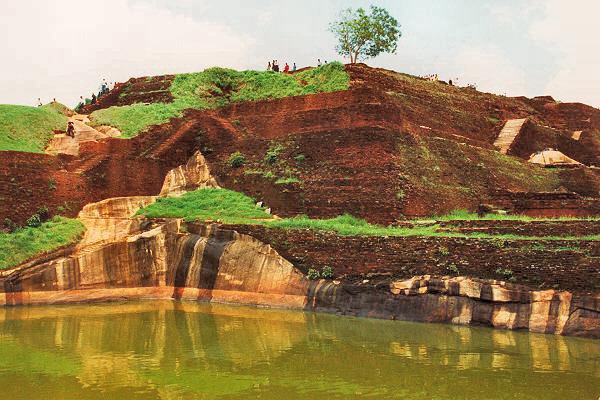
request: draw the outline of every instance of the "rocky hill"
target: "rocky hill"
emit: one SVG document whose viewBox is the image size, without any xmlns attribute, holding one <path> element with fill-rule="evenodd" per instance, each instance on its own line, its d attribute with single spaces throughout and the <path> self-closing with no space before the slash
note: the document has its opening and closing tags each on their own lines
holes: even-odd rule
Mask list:
<svg viewBox="0 0 600 400">
<path fill-rule="evenodd" d="M 0 234 L 0 247 L 14 255 L 0 259 L 1 304 L 61 302 L 126 298 L 169 297 L 283 306 L 401 319 L 480 324 L 539 332 L 600 337 L 600 265 L 598 219 L 600 213 L 600 110 L 581 104 L 561 104 L 548 97 L 529 99 L 498 96 L 359 64 L 345 66 L 335 63 L 287 74 L 214 68 L 195 74 L 137 78 L 121 84 L 68 119 L 77 125 L 73 139 L 43 124 L 36 148 L 28 153 L 0 147 L 0 217 L 6 232 Z"/>
<path fill-rule="evenodd" d="M 157 192 L 167 171 L 183 163 L 196 151 L 201 150 L 221 186 L 241 191 L 269 204 L 279 216 L 303 214 L 316 217 L 332 217 L 346 213 L 387 224 L 408 217 L 444 214 L 456 209 L 476 210 L 481 202 L 535 215 L 593 215 L 599 211 L 600 175 L 596 168 L 545 168 L 525 162 L 532 153 L 551 147 L 590 167 L 600 165 L 600 110 L 580 104 L 561 104 L 547 98 L 524 99 L 502 97 L 361 65 L 349 65 L 340 71 L 332 63 L 327 71 L 310 70 L 297 73 L 300 77 L 258 73 L 249 76 L 226 69 L 206 73 L 133 79 L 118 86 L 95 105 L 86 107 L 82 112 L 90 113 L 91 123 L 117 126 L 131 140 L 116 139 L 82 145 L 79 157 L 52 157 L 5 153 L 2 159 L 0 219 L 9 218 L 21 223 L 42 205 L 54 210 L 67 204 L 71 216 L 89 202 L 122 195 L 147 195 Z M 507 120 L 528 118 L 505 156 L 493 146 Z M 242 166 L 232 167 L 228 159 L 239 152 L 244 161 Z M 56 183 L 56 190 L 48 190 L 48 179 Z M 148 125 L 164 119 L 164 124 Z"/>
</svg>

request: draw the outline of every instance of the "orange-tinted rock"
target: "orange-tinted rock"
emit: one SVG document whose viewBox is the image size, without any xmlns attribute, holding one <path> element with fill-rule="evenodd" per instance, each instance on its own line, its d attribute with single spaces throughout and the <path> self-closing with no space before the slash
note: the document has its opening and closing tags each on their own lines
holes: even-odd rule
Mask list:
<svg viewBox="0 0 600 400">
<path fill-rule="evenodd" d="M 457 277 L 418 276 L 405 281 L 391 282 L 387 289 L 365 285 L 344 284 L 327 281 L 309 281 L 290 263 L 269 246 L 249 236 L 214 226 L 206 227 L 196 234 L 179 233 L 179 221 L 172 221 L 145 232 L 128 236 L 120 241 L 106 244 L 101 243 L 75 251 L 70 255 L 36 265 L 32 264 L 0 274 L 0 304 L 42 304 L 118 300 L 146 298 L 163 299 L 168 298 L 295 308 L 377 318 L 487 326 L 506 329 L 525 329 L 533 332 L 592 337 L 600 337 L 600 299 L 596 297 L 576 297 L 567 292 L 533 290 L 499 281 L 488 281 Z"/>
</svg>

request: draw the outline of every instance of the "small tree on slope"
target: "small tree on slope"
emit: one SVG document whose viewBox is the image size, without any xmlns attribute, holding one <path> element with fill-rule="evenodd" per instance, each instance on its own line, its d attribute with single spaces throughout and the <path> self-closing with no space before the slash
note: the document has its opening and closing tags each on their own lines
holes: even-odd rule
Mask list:
<svg viewBox="0 0 600 400">
<path fill-rule="evenodd" d="M 330 24 L 329 30 L 337 37 L 338 41 L 336 49 L 339 54 L 345 57 L 349 57 L 351 63 L 355 63 L 361 59 L 366 59 L 375 57 L 384 52 L 395 54 L 397 47 L 397 42 L 401 35 L 400 26 L 397 20 L 389 14 L 387 10 L 383 8 L 375 6 L 370 6 L 370 15 L 362 8 L 355 9 L 350 8 L 342 11 L 338 20 Z"/>
</svg>

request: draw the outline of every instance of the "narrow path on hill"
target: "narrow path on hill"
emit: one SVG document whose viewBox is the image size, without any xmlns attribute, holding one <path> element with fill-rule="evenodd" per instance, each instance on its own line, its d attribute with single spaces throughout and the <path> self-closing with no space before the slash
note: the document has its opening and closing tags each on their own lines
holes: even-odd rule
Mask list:
<svg viewBox="0 0 600 400">
<path fill-rule="evenodd" d="M 100 127 L 96 129 L 88 125 L 90 121 L 87 115 L 77 114 L 67 120 L 74 123 L 75 129 L 75 134 L 73 138 L 63 134 L 56 134 L 50 141 L 45 150 L 46 153 L 51 155 L 66 154 L 75 156 L 79 155 L 79 149 L 81 143 L 96 141 L 111 137 L 117 137 L 121 134 L 117 129 L 109 127 Z"/>
<path fill-rule="evenodd" d="M 507 154 L 510 149 L 516 138 L 520 133 L 523 126 L 527 120 L 527 117 L 522 119 L 512 119 L 507 121 L 504 126 L 499 135 L 494 143 L 494 146 L 497 147 L 502 154 Z"/>
</svg>

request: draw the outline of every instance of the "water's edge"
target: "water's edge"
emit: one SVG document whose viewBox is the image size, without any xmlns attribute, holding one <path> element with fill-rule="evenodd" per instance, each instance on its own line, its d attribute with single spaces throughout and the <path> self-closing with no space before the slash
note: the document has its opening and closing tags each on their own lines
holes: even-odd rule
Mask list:
<svg viewBox="0 0 600 400">
<path fill-rule="evenodd" d="M 268 245 L 252 237 L 213 225 L 202 226 L 196 233 L 181 233 L 179 222 L 168 222 L 123 240 L 99 244 L 52 260 L 29 264 L 17 269 L 0 273 L 0 305 L 6 306 L 31 304 L 35 305 L 137 300 L 153 300 L 176 299 L 294 309 L 372 318 L 471 325 L 600 339 L 600 300 L 596 297 L 580 297 L 554 290 L 536 291 L 498 281 L 487 281 L 458 277 L 442 277 L 422 276 L 403 281 L 395 281 L 384 287 L 326 281 L 311 281 Z"/>
</svg>

